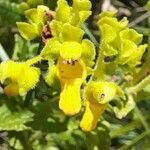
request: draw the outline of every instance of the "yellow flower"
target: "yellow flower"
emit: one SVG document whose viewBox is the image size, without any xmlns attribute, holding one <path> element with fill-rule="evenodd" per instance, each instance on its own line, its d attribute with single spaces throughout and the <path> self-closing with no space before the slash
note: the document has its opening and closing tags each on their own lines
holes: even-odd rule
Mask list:
<svg viewBox="0 0 150 150">
<path fill-rule="evenodd" d="M 41 59 L 42 58 L 38 56 L 25 62 L 15 62 L 11 60 L 3 62 L 0 65 L 0 79 L 2 84 L 4 84 L 4 93 L 9 96 L 14 96 L 18 95 L 22 96 L 26 95 L 26 94 L 29 90 L 34 88 L 37 82 L 39 81 L 40 71 L 38 68 L 30 66 L 35 63 Z"/>
<path fill-rule="evenodd" d="M 82 119 L 80 123 L 80 126 L 83 131 L 89 131 L 94 130 L 97 124 L 98 120 L 100 116 L 107 107 L 108 102 L 113 99 L 116 94 L 117 90 L 117 89 L 114 83 L 110 82 L 105 82 L 101 81 L 103 82 L 90 82 L 85 91 L 85 104 L 86 106 L 84 114 Z"/>
<path fill-rule="evenodd" d="M 59 79 L 61 83 L 61 88 L 62 90 L 60 95 L 59 108 L 67 115 L 72 115 L 76 114 L 80 111 L 81 105 L 81 101 L 80 90 L 81 86 L 84 81 L 86 77 L 86 69 L 85 65 L 82 60 L 75 60 L 67 61 L 61 58 L 58 60 L 57 69 L 57 74 Z"/>
</svg>

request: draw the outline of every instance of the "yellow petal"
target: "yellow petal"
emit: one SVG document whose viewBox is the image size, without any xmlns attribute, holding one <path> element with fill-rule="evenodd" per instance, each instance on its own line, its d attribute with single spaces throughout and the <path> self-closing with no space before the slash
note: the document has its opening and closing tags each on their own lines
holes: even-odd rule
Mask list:
<svg viewBox="0 0 150 150">
<path fill-rule="evenodd" d="M 82 50 L 82 49 L 81 45 L 77 42 L 64 42 L 60 48 L 60 55 L 63 59 L 68 60 L 70 59 L 75 60 L 79 58 L 80 58 Z"/>
<path fill-rule="evenodd" d="M 61 83 L 61 88 L 62 90 L 60 96 L 59 106 L 62 111 L 67 115 L 72 115 L 77 114 L 80 110 L 81 106 L 80 89 L 81 86 L 83 82 L 86 77 L 86 68 L 83 62 L 82 61 L 78 61 L 68 62 L 64 60 L 60 59 L 58 62 L 57 68 L 57 72 L 59 79 Z"/>
<path fill-rule="evenodd" d="M 19 84 L 13 83 L 8 85 L 4 88 L 4 93 L 8 96 L 16 96 L 20 93 L 19 92 L 18 88 L 19 90 L 18 85 Z"/>
<path fill-rule="evenodd" d="M 74 115 L 78 113 L 80 111 L 81 107 L 80 89 L 80 87 L 82 83 L 83 82 L 79 81 L 74 82 L 74 81 L 71 83 L 66 83 L 63 85 L 62 86 L 62 90 L 60 95 L 59 108 L 67 115 Z"/>
<path fill-rule="evenodd" d="M 4 89 L 4 93 L 5 91 L 6 95 L 12 96 L 17 95 L 23 96 L 30 90 L 34 88 L 39 79 L 40 74 L 40 70 L 38 68 L 30 66 L 35 63 L 41 60 L 41 57 L 37 56 L 39 57 L 35 57 L 25 62 L 15 62 L 10 60 L 8 61 L 2 62 L 0 65 L 0 77 L 1 83 L 5 83 L 6 87 Z M 7 83 L 5 82 L 10 81 Z"/>
<path fill-rule="evenodd" d="M 86 107 L 85 112 L 82 119 L 80 123 L 80 126 L 82 130 L 87 132 L 90 131 L 94 130 L 97 124 L 98 120 L 100 116 L 106 108 L 107 104 L 103 104 L 91 103 L 88 101 L 86 101 Z"/>
</svg>

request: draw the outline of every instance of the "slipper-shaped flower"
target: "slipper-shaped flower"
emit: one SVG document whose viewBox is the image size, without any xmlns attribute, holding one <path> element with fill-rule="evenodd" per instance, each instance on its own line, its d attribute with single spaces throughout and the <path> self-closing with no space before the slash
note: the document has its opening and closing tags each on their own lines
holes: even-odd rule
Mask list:
<svg viewBox="0 0 150 150">
<path fill-rule="evenodd" d="M 25 62 L 15 62 L 11 60 L 3 62 L 0 65 L 0 79 L 2 84 L 4 84 L 4 93 L 9 96 L 14 96 L 18 95 L 22 96 L 26 95 L 29 90 L 33 89 L 38 81 L 39 81 L 40 71 L 38 68 L 30 66 L 35 63 L 41 59 L 41 57 L 36 57 L 34 58 L 29 60 Z"/>
<path fill-rule="evenodd" d="M 85 104 L 86 106 L 84 114 L 82 119 L 80 123 L 80 126 L 83 131 L 89 131 L 94 130 L 97 124 L 99 118 L 103 112 L 107 107 L 108 102 L 113 99 L 116 94 L 118 89 L 117 88 L 115 84 L 111 82 L 105 82 L 101 81 L 103 82 L 91 82 L 87 87 L 85 91 Z"/>
<path fill-rule="evenodd" d="M 82 60 L 67 61 L 61 58 L 60 58 L 57 65 L 57 74 L 59 79 L 61 83 L 61 91 L 59 104 L 59 108 L 67 115 L 73 115 L 77 114 L 80 110 L 81 106 L 81 99 L 80 92 L 81 86 L 85 79 L 87 74 L 85 65 Z"/>
</svg>

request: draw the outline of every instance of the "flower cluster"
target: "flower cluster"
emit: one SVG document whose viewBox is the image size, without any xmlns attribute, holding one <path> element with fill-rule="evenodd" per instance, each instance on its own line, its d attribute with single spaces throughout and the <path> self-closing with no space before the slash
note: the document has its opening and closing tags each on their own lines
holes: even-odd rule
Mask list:
<svg viewBox="0 0 150 150">
<path fill-rule="evenodd" d="M 91 14 L 91 2 L 88 0 L 73 0 L 72 6 L 69 6 L 66 0 L 58 0 L 58 5 L 55 12 L 50 11 L 48 7 L 42 6 L 25 11 L 25 15 L 30 23 L 21 22 L 17 23 L 19 31 L 23 38 L 30 40 L 43 36 L 43 31 L 46 27 L 51 35 L 45 37 L 47 38 L 44 42 L 44 46 L 40 53 L 37 57 L 30 59 L 25 62 L 17 62 L 11 61 L 2 62 L 0 66 L 0 79 L 2 84 L 4 84 L 4 94 L 11 96 L 19 95 L 24 96 L 30 90 L 34 88 L 39 80 L 40 70 L 32 65 L 44 59 L 48 61 L 49 69 L 45 77 L 45 81 L 52 87 L 56 87 L 60 83 L 61 87 L 59 107 L 66 115 L 74 115 L 80 112 L 82 104 L 82 99 L 85 106 L 85 110 L 79 126 L 85 131 L 90 131 L 95 129 L 100 116 L 107 107 L 112 99 L 128 104 L 128 100 L 123 91 L 125 86 L 118 86 L 116 82 L 112 82 L 108 77 L 109 75 L 105 72 L 101 66 L 105 64 L 105 57 L 115 56 L 115 63 L 118 65 L 127 65 L 130 67 L 134 67 L 140 62 L 147 45 L 139 45 L 142 40 L 142 35 L 137 33 L 136 31 L 127 27 L 128 23 L 127 19 L 125 17 L 119 22 L 116 17 L 116 12 L 104 12 L 100 14 L 98 24 L 101 37 L 99 58 L 95 61 L 96 50 L 93 43 L 88 39 L 84 39 L 84 30 L 82 30 L 81 26 Z M 127 105 L 122 105 L 122 108 L 114 109 L 117 114 L 124 108 L 126 108 L 126 115 L 132 108 L 128 109 Z M 104 74 L 104 78 L 92 78 L 96 74 L 93 72 L 100 72 L 100 74 Z M 89 81 L 86 80 L 88 75 L 92 75 Z M 120 119 L 123 115 L 118 115 Z M 48 35 L 45 32 L 44 35 Z M 102 62 L 102 64 L 96 62 Z"/>
<path fill-rule="evenodd" d="M 104 55 L 107 56 L 118 56 L 118 64 L 122 65 L 126 65 L 125 64 L 131 67 L 135 67 L 140 61 L 143 54 L 144 53 L 147 46 L 146 44 L 142 45 L 138 45 L 141 43 L 143 36 L 143 35 L 138 33 L 133 29 L 127 28 L 128 22 L 126 18 L 124 18 L 120 21 L 119 22 L 116 18 L 116 12 L 105 12 L 101 14 L 100 13 L 98 24 L 100 30 L 101 36 L 101 49 L 104 50 Z"/>
</svg>

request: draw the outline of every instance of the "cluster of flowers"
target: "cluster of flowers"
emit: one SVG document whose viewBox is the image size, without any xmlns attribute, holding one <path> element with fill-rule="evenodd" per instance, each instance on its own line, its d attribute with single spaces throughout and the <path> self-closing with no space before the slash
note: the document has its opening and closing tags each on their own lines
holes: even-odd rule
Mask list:
<svg viewBox="0 0 150 150">
<path fill-rule="evenodd" d="M 0 78 L 1 82 L 4 86 L 4 93 L 9 96 L 14 96 L 16 95 L 25 96 L 29 90 L 34 88 L 39 80 L 40 70 L 32 65 L 42 60 L 47 60 L 49 65 L 49 70 L 45 79 L 50 86 L 54 86 L 55 80 L 57 78 L 61 85 L 61 90 L 59 104 L 59 108 L 67 115 L 76 115 L 81 109 L 83 99 L 85 107 L 85 112 L 79 126 L 85 131 L 90 131 L 94 129 L 101 114 L 107 107 L 109 102 L 117 95 L 120 97 L 124 98 L 124 93 L 118 85 L 114 82 L 108 81 L 104 79 L 96 80 L 97 81 L 91 80 L 86 84 L 86 79 L 88 75 L 93 75 L 94 71 L 98 71 L 100 69 L 95 64 L 95 54 L 96 52 L 94 44 L 89 40 L 84 38 L 84 32 L 80 27 L 91 14 L 91 2 L 88 0 L 73 0 L 72 8 L 65 0 L 58 0 L 58 5 L 55 12 L 50 11 L 46 6 L 41 6 L 25 11 L 25 15 L 30 23 L 20 22 L 17 23 L 20 34 L 26 39 L 30 40 L 34 39 L 38 36 L 42 36 L 44 27 L 46 26 L 48 32 L 48 39 L 44 40 L 46 44 L 39 55 L 34 58 L 30 59 L 25 62 L 20 62 L 8 61 L 0 63 Z M 137 33 L 136 31 L 127 27 L 128 22 L 126 18 L 122 19 L 120 22 L 115 18 L 116 12 L 104 12 L 100 14 L 98 24 L 99 30 L 101 35 L 100 54 L 106 56 L 116 56 L 117 65 L 129 65 L 131 68 L 139 63 L 147 45 L 142 45 L 138 46 L 142 39 L 142 35 Z M 102 59 L 104 57 L 98 57 L 98 59 Z M 91 69 L 95 65 L 95 69 Z M 44 35 L 47 35 L 45 32 Z"/>
</svg>

